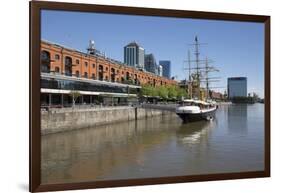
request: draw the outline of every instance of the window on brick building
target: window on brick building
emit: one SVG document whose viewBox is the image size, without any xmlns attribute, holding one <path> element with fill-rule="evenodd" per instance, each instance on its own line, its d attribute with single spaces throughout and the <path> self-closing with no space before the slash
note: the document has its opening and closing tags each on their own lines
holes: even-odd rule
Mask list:
<svg viewBox="0 0 281 193">
<path fill-rule="evenodd" d="M 95 64 L 92 64 L 92 67 L 95 68 Z"/>
<path fill-rule="evenodd" d="M 55 73 L 59 73 L 60 72 L 60 68 L 59 67 L 55 67 Z"/>
<path fill-rule="evenodd" d="M 60 59 L 60 55 L 56 54 L 55 57 L 56 60 L 59 60 Z"/>
<path fill-rule="evenodd" d="M 50 53 L 44 50 L 44 51 L 41 52 L 41 71 L 47 73 L 51 72 L 50 71 L 50 61 L 51 63 L 50 57 Z"/>
<path fill-rule="evenodd" d="M 87 78 L 88 78 L 88 73 L 86 72 L 84 72 L 84 77 Z"/>
<path fill-rule="evenodd" d="M 103 80 L 104 79 L 103 74 L 104 70 L 103 72 L 103 66 L 101 65 L 99 65 L 98 74 L 97 73 L 98 77 L 99 80 Z"/>
<path fill-rule="evenodd" d="M 130 73 L 128 72 L 126 72 L 126 80 L 129 80 L 130 78 Z"/>
<path fill-rule="evenodd" d="M 76 71 L 75 76 L 78 77 L 79 77 L 79 71 Z"/>
<path fill-rule="evenodd" d="M 96 79 L 95 75 L 96 74 L 92 73 L 92 79 Z"/>
<path fill-rule="evenodd" d="M 76 64 L 79 64 L 79 60 L 77 58 L 76 60 Z"/>
<path fill-rule="evenodd" d="M 89 66 L 88 65 L 87 61 L 86 63 L 85 61 L 85 67 Z"/>
<path fill-rule="evenodd" d="M 72 62 L 72 58 L 68 56 L 66 56 L 65 59 L 65 68 L 64 66 L 65 71 L 65 75 L 70 76 L 72 76 L 72 65 L 73 67 Z"/>
</svg>

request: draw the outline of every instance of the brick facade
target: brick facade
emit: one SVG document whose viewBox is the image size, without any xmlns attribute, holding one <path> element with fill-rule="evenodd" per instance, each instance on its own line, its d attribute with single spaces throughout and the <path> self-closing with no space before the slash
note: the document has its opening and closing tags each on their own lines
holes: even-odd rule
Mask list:
<svg viewBox="0 0 281 193">
<path fill-rule="evenodd" d="M 157 86 L 162 85 L 175 85 L 178 83 L 174 80 L 168 79 L 164 77 L 161 77 L 149 72 L 144 72 L 109 59 L 98 55 L 92 55 L 84 53 L 51 43 L 43 41 L 41 41 L 41 52 L 46 52 L 50 58 L 49 63 L 50 71 L 53 72 L 63 74 L 67 74 L 67 72 L 73 76 L 82 77 L 92 79 L 96 79 L 114 82 L 125 83 L 126 80 L 130 79 L 133 81 L 137 81 L 141 85 L 145 84 L 149 84 Z M 69 61 L 70 66 L 66 66 Z"/>
</svg>

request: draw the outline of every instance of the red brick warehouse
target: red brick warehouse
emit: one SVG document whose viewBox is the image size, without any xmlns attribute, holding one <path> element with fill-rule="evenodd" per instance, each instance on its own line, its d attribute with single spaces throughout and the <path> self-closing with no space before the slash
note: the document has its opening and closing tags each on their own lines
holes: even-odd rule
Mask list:
<svg viewBox="0 0 281 193">
<path fill-rule="evenodd" d="M 41 52 L 42 56 L 41 60 L 42 64 L 41 71 L 44 72 L 53 72 L 53 73 L 79 77 L 97 80 L 102 80 L 111 82 L 126 83 L 130 80 L 132 83 L 142 85 L 146 84 L 150 84 L 155 86 L 166 85 L 175 85 L 178 83 L 174 80 L 168 79 L 164 77 L 158 76 L 154 74 L 149 72 L 145 72 L 132 67 L 126 65 L 101 55 L 94 55 L 85 53 L 59 45 L 45 41 L 41 41 Z"/>
</svg>

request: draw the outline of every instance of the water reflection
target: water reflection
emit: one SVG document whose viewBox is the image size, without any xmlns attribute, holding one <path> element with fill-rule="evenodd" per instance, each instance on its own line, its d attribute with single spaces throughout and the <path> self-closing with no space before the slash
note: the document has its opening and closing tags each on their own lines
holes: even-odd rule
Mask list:
<svg viewBox="0 0 281 193">
<path fill-rule="evenodd" d="M 227 106 L 227 112 L 228 130 L 231 134 L 232 133 L 246 134 L 248 130 L 248 123 L 247 125 L 248 117 L 248 106 L 250 105 L 244 104 L 236 104 L 232 105 L 231 104 L 228 108 Z"/>
<path fill-rule="evenodd" d="M 98 179 L 115 168 L 133 162 L 138 165 L 143 165 L 143 152 L 147 151 L 151 148 L 158 146 L 167 141 L 170 126 L 164 123 L 163 118 L 166 122 L 170 119 L 174 119 L 174 116 L 165 116 L 165 118 L 161 117 L 157 117 L 152 119 L 126 122 L 113 125 L 108 125 L 90 129 L 85 129 L 78 131 L 74 131 L 49 135 L 42 137 L 42 177 L 43 183 L 55 183 L 68 181 L 81 181 Z M 160 129 L 163 133 L 159 133 Z"/>
<path fill-rule="evenodd" d="M 215 127 L 217 123 L 217 119 L 213 119 L 215 120 L 208 122 L 204 121 L 185 124 L 181 125 L 178 131 L 177 132 L 178 139 L 180 143 L 185 144 L 191 144 L 189 145 L 205 142 L 208 140 L 208 136 L 213 128 L 215 128 Z"/>
<path fill-rule="evenodd" d="M 42 163 L 42 174 L 41 178 L 43 184 L 104 180 L 172 176 L 229 172 L 254 171 L 263 169 L 264 152 L 263 148 L 264 130 L 263 125 L 264 121 L 263 114 L 264 107 L 260 105 L 244 106 L 230 105 L 232 106 L 223 106 L 218 109 L 216 117 L 212 122 L 198 122 L 186 124 L 182 124 L 181 120 L 174 114 L 135 121 L 126 122 L 98 127 L 42 136 L 42 153 L 41 157 Z"/>
</svg>

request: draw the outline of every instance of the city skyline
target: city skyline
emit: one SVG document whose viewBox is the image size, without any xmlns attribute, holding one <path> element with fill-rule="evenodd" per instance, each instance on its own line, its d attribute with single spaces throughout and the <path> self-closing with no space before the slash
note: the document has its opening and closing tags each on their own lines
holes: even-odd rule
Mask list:
<svg viewBox="0 0 281 193">
<path fill-rule="evenodd" d="M 222 92 L 226 91 L 227 77 L 244 76 L 248 78 L 248 92 L 256 92 L 259 96 L 263 97 L 264 85 L 264 64 L 263 41 L 264 39 L 263 24 L 243 22 L 232 22 L 208 20 L 183 19 L 177 18 L 142 16 L 135 16 L 91 13 L 56 11 L 50 11 L 42 10 L 42 39 L 58 43 L 85 52 L 89 40 L 91 39 L 95 41 L 97 49 L 104 51 L 108 57 L 118 60 L 123 61 L 123 47 L 133 41 L 138 42 L 145 50 L 145 54 L 149 53 L 153 53 L 157 59 L 157 65 L 160 60 L 171 60 L 171 76 L 177 76 L 178 81 L 186 78 L 187 72 L 183 72 L 183 61 L 187 59 L 187 52 L 188 48 L 193 54 L 193 49 L 187 45 L 194 42 L 194 37 L 198 34 L 199 41 L 209 44 L 200 48 L 202 60 L 207 56 L 216 62 L 214 64 L 220 71 L 217 75 L 221 77 L 221 82 L 212 86 L 222 86 L 225 88 L 213 89 Z"/>
</svg>

